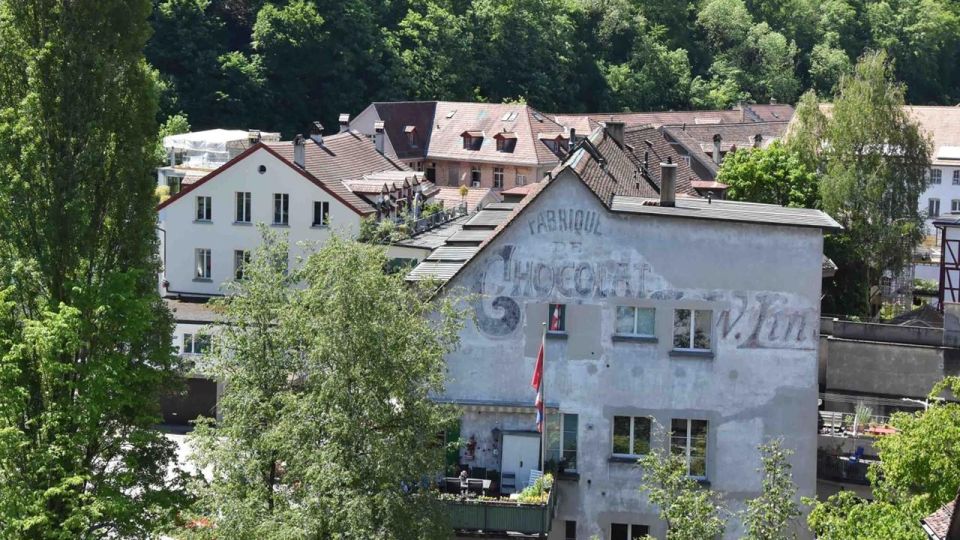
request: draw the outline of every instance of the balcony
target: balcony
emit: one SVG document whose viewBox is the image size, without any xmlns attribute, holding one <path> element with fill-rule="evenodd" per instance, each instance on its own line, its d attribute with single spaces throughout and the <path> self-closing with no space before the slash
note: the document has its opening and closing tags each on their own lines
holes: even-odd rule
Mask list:
<svg viewBox="0 0 960 540">
<path fill-rule="evenodd" d="M 445 513 L 454 530 L 475 536 L 522 538 L 526 537 L 545 538 L 549 534 L 555 514 L 557 501 L 557 490 L 555 485 L 550 491 L 546 502 L 538 504 L 532 503 L 521 503 L 507 499 L 467 498 L 445 499 L 443 503 L 447 509 Z"/>
</svg>

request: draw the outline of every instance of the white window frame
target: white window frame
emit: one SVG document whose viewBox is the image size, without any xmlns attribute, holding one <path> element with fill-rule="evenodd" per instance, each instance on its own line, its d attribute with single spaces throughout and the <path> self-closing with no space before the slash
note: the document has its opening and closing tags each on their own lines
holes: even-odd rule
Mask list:
<svg viewBox="0 0 960 540">
<path fill-rule="evenodd" d="M 503 167 L 494 167 L 493 172 L 493 188 L 504 188 L 504 181 L 505 173 Z"/>
<path fill-rule="evenodd" d="M 680 160 L 688 166 L 690 166 L 691 162 L 691 156 L 689 155 L 680 155 Z"/>
<path fill-rule="evenodd" d="M 651 338 L 656 336 L 656 311 L 654 307 L 636 306 L 630 306 L 620 305 L 615 308 L 615 330 L 614 335 L 633 337 L 640 337 Z M 633 326 L 633 331 L 630 333 L 620 333 L 616 327 L 619 321 L 619 316 L 617 312 L 621 309 L 634 309 Z M 654 329 L 652 333 L 648 334 L 638 332 L 638 323 L 640 310 L 648 310 L 653 312 L 654 320 Z"/>
<path fill-rule="evenodd" d="M 181 354 L 190 355 L 196 355 L 203 354 L 204 351 L 200 351 L 198 345 L 203 343 L 204 340 L 208 340 L 210 336 L 206 335 L 187 333 L 183 333 L 183 344 Z M 209 346 L 209 341 L 206 345 Z"/>
<path fill-rule="evenodd" d="M 196 213 L 195 217 L 197 222 L 208 222 L 212 221 L 212 196 L 196 196 Z"/>
<path fill-rule="evenodd" d="M 671 349 L 677 351 L 700 352 L 707 352 L 712 351 L 713 343 L 713 313 L 711 309 L 697 308 L 674 308 L 673 322 L 671 330 Z M 695 346 L 696 316 L 697 312 L 706 312 L 710 313 L 710 324 L 708 325 L 709 333 L 707 337 L 709 342 L 707 348 L 698 348 Z M 689 347 L 677 347 L 674 343 L 676 334 L 678 313 L 680 311 L 690 311 Z"/>
<path fill-rule="evenodd" d="M 955 185 L 960 185 L 960 169 L 956 169 L 952 171 L 952 184 Z"/>
<path fill-rule="evenodd" d="M 697 418 L 671 418 L 671 429 L 673 420 L 682 420 L 686 422 L 686 436 L 684 457 L 686 465 L 686 475 L 691 478 L 705 480 L 707 477 L 707 472 L 710 453 L 709 450 L 709 443 L 710 423 L 708 420 Z M 692 421 L 701 421 L 706 424 L 704 452 L 704 475 L 693 475 L 690 470 L 691 466 L 692 440 Z M 673 439 L 676 435 L 671 431 L 670 438 L 670 452 L 673 453 Z"/>
<path fill-rule="evenodd" d="M 930 183 L 938 185 L 942 183 L 942 169 L 938 168 L 930 168 Z"/>
<path fill-rule="evenodd" d="M 236 192 L 235 201 L 236 205 L 235 212 L 235 223 L 251 223 L 252 219 L 252 192 Z"/>
<path fill-rule="evenodd" d="M 236 280 L 244 279 L 245 275 L 243 268 L 251 261 L 251 252 L 248 250 L 234 250 L 234 276 Z"/>
<path fill-rule="evenodd" d="M 517 186 L 521 186 L 526 185 L 526 175 L 518 173 L 516 175 L 515 181 L 515 185 Z"/>
<path fill-rule="evenodd" d="M 951 202 L 951 214 L 955 214 L 960 213 L 960 199 L 952 199 Z"/>
<path fill-rule="evenodd" d="M 289 226 L 289 193 L 274 193 L 273 202 L 273 225 Z"/>
<path fill-rule="evenodd" d="M 204 280 L 208 280 L 212 279 L 212 250 L 207 248 L 195 248 L 195 279 Z"/>
<path fill-rule="evenodd" d="M 481 167 L 477 166 L 471 166 L 470 175 L 470 187 L 481 187 L 482 183 L 482 171 Z M 474 180 L 474 173 L 476 173 L 476 180 Z"/>
<path fill-rule="evenodd" d="M 928 198 L 928 217 L 940 217 L 940 198 Z"/>
<path fill-rule="evenodd" d="M 330 205 L 329 201 L 314 201 L 312 223 L 312 227 L 324 228 L 329 226 L 330 218 Z M 321 204 L 321 222 L 317 222 L 317 204 Z"/>
<path fill-rule="evenodd" d="M 645 419 L 649 422 L 650 428 L 648 443 L 648 447 L 651 448 L 653 443 L 652 438 L 653 419 L 648 416 L 614 415 L 611 421 L 611 455 L 615 457 L 632 458 L 638 458 L 647 454 L 640 454 L 635 452 L 634 443 L 635 428 L 637 419 Z M 617 417 L 630 418 L 629 447 L 629 453 L 618 453 L 613 451 L 614 437 L 616 436 L 615 427 Z"/>
</svg>

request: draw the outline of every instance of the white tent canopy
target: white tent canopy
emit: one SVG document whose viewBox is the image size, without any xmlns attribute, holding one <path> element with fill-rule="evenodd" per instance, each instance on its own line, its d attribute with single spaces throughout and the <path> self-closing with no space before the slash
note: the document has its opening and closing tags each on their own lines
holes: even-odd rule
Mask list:
<svg viewBox="0 0 960 540">
<path fill-rule="evenodd" d="M 215 168 L 225 163 L 248 147 L 250 143 L 251 135 L 257 136 L 257 131 L 216 129 L 166 136 L 163 140 L 163 145 L 168 154 L 179 154 L 177 162 L 191 168 Z M 259 133 L 265 139 L 278 138 L 278 134 Z"/>
</svg>

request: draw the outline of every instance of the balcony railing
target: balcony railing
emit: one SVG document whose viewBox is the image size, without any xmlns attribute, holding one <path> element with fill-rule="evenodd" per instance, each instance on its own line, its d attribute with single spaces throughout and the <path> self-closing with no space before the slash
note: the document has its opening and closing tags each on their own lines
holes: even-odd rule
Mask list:
<svg viewBox="0 0 960 540">
<path fill-rule="evenodd" d="M 438 212 L 430 216 L 413 221 L 411 227 L 410 235 L 415 235 L 434 228 L 467 214 L 467 208 L 465 204 L 460 204 L 458 206 Z M 402 218 L 397 218 L 398 222 L 403 222 Z"/>
<path fill-rule="evenodd" d="M 545 537 L 549 534 L 555 514 L 557 501 L 557 490 L 555 486 L 550 492 L 546 503 L 540 504 L 519 503 L 506 500 L 461 499 L 444 501 L 450 523 L 455 530 L 488 533 L 507 533 Z"/>
</svg>

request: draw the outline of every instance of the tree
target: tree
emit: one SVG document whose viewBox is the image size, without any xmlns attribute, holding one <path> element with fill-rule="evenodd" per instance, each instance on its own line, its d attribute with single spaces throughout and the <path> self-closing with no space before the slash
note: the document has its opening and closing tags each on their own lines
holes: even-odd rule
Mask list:
<svg viewBox="0 0 960 540">
<path fill-rule="evenodd" d="M 804 208 L 816 208 L 819 202 L 818 197 L 819 184 L 816 174 L 805 166 L 799 157 L 778 141 L 774 141 L 766 149 L 753 149 L 741 150 L 728 154 L 723 162 L 717 177 L 717 181 L 728 185 L 727 195 L 729 199 Z"/>
<path fill-rule="evenodd" d="M 179 475 L 167 475 L 174 453 L 170 443 L 152 427 L 160 421 L 158 396 L 172 385 L 180 367 L 171 347 L 172 319 L 158 295 L 154 200 L 157 102 L 154 80 L 142 54 L 149 32 L 150 1 L 44 2 L 12 0 L 0 3 L 0 207 L 0 483 L 0 536 L 7 538 L 144 538 L 169 521 L 180 501 Z"/>
<path fill-rule="evenodd" d="M 687 464 L 683 455 L 675 454 L 661 447 L 653 449 L 638 460 L 644 472 L 644 483 L 640 490 L 646 493 L 651 503 L 659 507 L 659 517 L 667 523 L 667 540 L 703 540 L 717 537 L 724 531 L 725 523 L 721 515 L 723 507 L 714 493 L 699 486 L 697 481 L 687 476 Z"/>
<path fill-rule="evenodd" d="M 661 41 L 662 36 L 654 29 L 650 29 L 645 20 L 638 15 L 636 25 L 641 28 L 649 28 L 636 37 L 629 59 L 625 63 L 612 65 L 601 64 L 612 102 L 622 110 L 651 110 L 669 108 L 685 107 L 689 101 L 689 95 L 691 82 L 690 65 L 686 51 L 682 49 L 669 50 Z"/>
<path fill-rule="evenodd" d="M 820 189 L 823 209 L 843 225 L 855 258 L 862 261 L 865 272 L 861 292 L 864 306 L 869 302 L 870 286 L 878 285 L 882 275 L 897 275 L 911 261 L 913 250 L 924 234 L 923 217 L 918 209 L 918 200 L 926 185 L 925 175 L 930 163 L 931 145 L 904 108 L 903 86 L 892 80 L 891 67 L 884 53 L 869 53 L 859 61 L 852 76 L 844 78 L 840 85 L 840 93 L 827 117 L 822 116 L 814 99 L 805 98 L 797 112 L 800 122 L 793 134 L 802 158 L 816 162 L 816 169 L 823 174 Z"/>
<path fill-rule="evenodd" d="M 781 440 L 775 440 L 760 446 L 763 466 L 758 470 L 762 473 L 761 495 L 746 502 L 747 508 L 742 517 L 746 530 L 745 540 L 779 540 L 796 535 L 792 530 L 793 521 L 801 514 L 795 499 L 797 490 L 791 475 L 791 466 L 788 460 L 793 451 L 782 448 Z"/>
<path fill-rule="evenodd" d="M 383 248 L 334 238 L 300 266 L 287 270 L 288 248 L 285 239 L 269 233 L 244 270 L 244 278 L 230 285 L 229 295 L 219 302 L 222 319 L 210 332 L 214 337 L 213 353 L 200 367 L 224 383 L 216 430 L 209 421 L 200 425 L 193 436 L 196 466 L 211 469 L 211 481 L 199 484 L 200 499 L 193 522 L 213 525 L 191 529 L 192 536 L 226 538 L 445 538 L 449 532 L 436 509 L 434 495 L 421 487 L 421 480 L 443 469 L 443 447 L 435 441 L 450 415 L 428 397 L 440 389 L 444 376 L 443 356 L 455 346 L 463 315 L 450 300 L 427 301 L 425 292 L 405 285 L 402 274 L 385 274 L 386 258 Z"/>
</svg>

